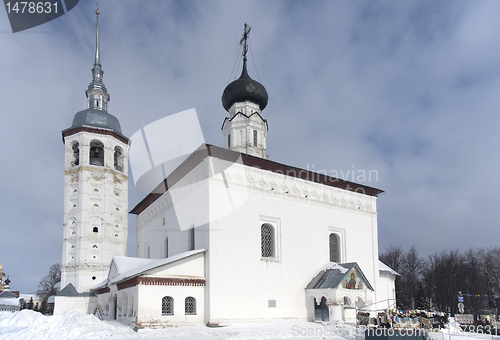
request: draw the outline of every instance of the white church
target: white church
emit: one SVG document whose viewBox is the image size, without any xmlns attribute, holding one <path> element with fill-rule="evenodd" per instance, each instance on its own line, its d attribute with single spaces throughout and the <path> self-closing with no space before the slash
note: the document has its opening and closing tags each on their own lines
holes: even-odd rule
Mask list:
<svg viewBox="0 0 500 340">
<path fill-rule="evenodd" d="M 375 313 L 394 306 L 396 273 L 378 260 L 377 197 L 381 190 L 268 160 L 266 150 L 268 123 L 262 116 L 268 101 L 267 89 L 248 75 L 246 59 L 248 30 L 243 35 L 243 69 L 240 77 L 224 88 L 221 103 L 228 114 L 222 125 L 225 146 L 202 144 L 130 211 L 136 218 L 137 257 L 126 257 L 128 226 L 128 160 L 130 141 L 122 132 L 118 119 L 108 112 L 109 95 L 103 81 L 103 72 L 100 62 L 99 34 L 97 25 L 95 62 L 92 71 L 93 78 L 87 89 L 88 108 L 75 114 L 71 127 L 62 131 L 65 148 L 64 225 L 61 292 L 55 298 L 55 313 L 67 310 L 77 310 L 143 327 L 155 327 L 202 323 L 213 326 L 242 322 L 257 322 L 287 319 L 328 322 L 355 322 L 357 311 Z"/>
</svg>

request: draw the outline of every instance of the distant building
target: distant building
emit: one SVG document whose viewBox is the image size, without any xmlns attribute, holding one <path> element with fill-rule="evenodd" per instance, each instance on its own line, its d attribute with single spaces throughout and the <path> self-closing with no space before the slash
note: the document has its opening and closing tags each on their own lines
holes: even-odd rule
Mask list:
<svg viewBox="0 0 500 340">
<path fill-rule="evenodd" d="M 0 294 L 0 311 L 10 311 L 12 312 L 19 311 L 21 307 L 24 303 L 24 299 L 21 298 L 16 294 L 10 291 L 10 282 L 11 282 L 8 278 L 3 281 L 3 290 Z M 1 265 L 0 268 L 1 270 Z"/>
</svg>

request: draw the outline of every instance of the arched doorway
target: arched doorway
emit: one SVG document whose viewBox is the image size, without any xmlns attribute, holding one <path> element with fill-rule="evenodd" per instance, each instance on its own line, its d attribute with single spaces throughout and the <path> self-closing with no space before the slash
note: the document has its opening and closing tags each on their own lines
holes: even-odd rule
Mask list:
<svg viewBox="0 0 500 340">
<path fill-rule="evenodd" d="M 318 321 L 329 321 L 329 312 L 327 304 L 326 305 L 327 299 L 324 297 L 322 297 L 320 302 L 318 306 L 316 298 L 314 298 L 315 314 L 315 320 Z"/>
</svg>

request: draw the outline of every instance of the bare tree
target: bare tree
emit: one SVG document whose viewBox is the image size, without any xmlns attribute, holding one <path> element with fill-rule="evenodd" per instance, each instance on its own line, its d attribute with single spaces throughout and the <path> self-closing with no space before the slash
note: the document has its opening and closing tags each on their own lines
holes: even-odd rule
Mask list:
<svg viewBox="0 0 500 340">
<path fill-rule="evenodd" d="M 41 279 L 39 284 L 37 293 L 36 294 L 42 298 L 42 301 L 46 301 L 49 297 L 57 293 L 56 286 L 61 280 L 60 264 L 56 263 L 51 266 L 48 274 Z"/>
<path fill-rule="evenodd" d="M 482 249 L 480 252 L 485 272 L 491 285 L 493 290 L 498 294 L 500 294 L 500 248 L 496 247 L 485 250 Z"/>
</svg>

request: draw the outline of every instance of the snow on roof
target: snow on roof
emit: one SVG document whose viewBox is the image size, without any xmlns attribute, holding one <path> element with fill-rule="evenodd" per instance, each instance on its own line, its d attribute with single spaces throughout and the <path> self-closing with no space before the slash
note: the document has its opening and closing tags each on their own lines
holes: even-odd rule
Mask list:
<svg viewBox="0 0 500 340">
<path fill-rule="evenodd" d="M 19 297 L 23 298 L 25 301 L 29 301 L 31 297 L 32 298 L 35 300 L 35 299 L 39 299 L 41 298 L 37 295 L 33 293 L 34 294 L 20 294 Z"/>
<path fill-rule="evenodd" d="M 338 269 L 343 274 L 347 272 L 348 268 L 346 268 L 342 266 L 337 263 L 333 262 L 329 262 L 325 264 L 324 264 L 320 270 L 321 271 L 325 271 L 331 269 Z"/>
<path fill-rule="evenodd" d="M 401 276 L 401 275 L 391 268 L 385 264 L 381 261 L 379 259 L 379 272 L 386 272 L 397 276 Z"/>
<path fill-rule="evenodd" d="M 117 283 L 124 280 L 138 275 L 144 272 L 158 267 L 167 264 L 201 253 L 205 252 L 205 249 L 199 249 L 185 252 L 163 259 L 149 259 L 120 256 L 115 256 L 112 261 L 115 265 L 119 274 L 108 283 L 112 284 Z M 94 288 L 97 289 L 107 282 L 107 280 Z"/>
<path fill-rule="evenodd" d="M 0 305 L 17 306 L 21 305 L 20 304 L 19 300 L 21 299 L 19 298 L 10 298 L 8 299 L 0 299 Z"/>
</svg>

